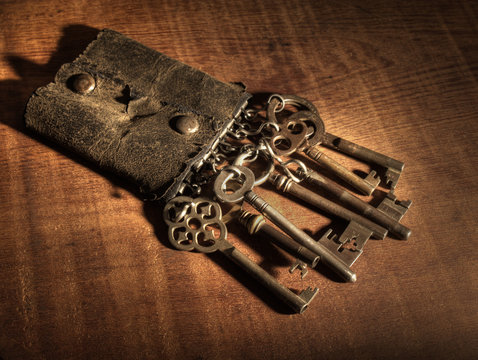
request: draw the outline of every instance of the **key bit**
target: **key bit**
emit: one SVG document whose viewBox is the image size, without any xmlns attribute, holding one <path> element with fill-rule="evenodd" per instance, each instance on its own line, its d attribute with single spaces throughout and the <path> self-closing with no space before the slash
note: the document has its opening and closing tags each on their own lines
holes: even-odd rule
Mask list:
<svg viewBox="0 0 478 360">
<path fill-rule="evenodd" d="M 358 258 L 363 252 L 363 248 L 372 234 L 371 230 L 364 227 L 352 220 L 339 238 L 336 234 L 332 234 L 332 230 L 330 228 L 319 240 L 319 242 L 335 254 L 345 263 L 349 266 L 352 266 Z"/>
<path fill-rule="evenodd" d="M 394 168 L 390 167 L 386 169 L 385 176 L 385 184 L 390 187 L 391 190 L 395 189 L 396 187 L 401 174 L 402 170 L 398 170 Z"/>
<path fill-rule="evenodd" d="M 300 269 L 301 273 L 301 278 L 303 279 L 307 274 L 308 273 L 307 264 L 302 261 L 298 259 L 296 259 L 295 263 L 290 267 L 289 272 L 292 274 L 296 269 Z"/>
<path fill-rule="evenodd" d="M 372 170 L 363 180 L 370 185 L 371 188 L 373 189 L 372 192 L 377 188 L 381 181 L 380 177 L 377 174 L 375 170 Z"/>
<path fill-rule="evenodd" d="M 401 220 L 410 207 L 412 203 L 410 200 L 404 201 L 398 201 L 392 189 L 382 201 L 377 208 L 379 211 L 396 220 L 397 222 Z"/>
<path fill-rule="evenodd" d="M 298 313 L 303 313 L 308 307 L 318 290 L 317 288 L 312 289 L 308 288 L 299 295 L 297 295 L 281 284 L 272 276 L 258 265 L 250 260 L 249 258 L 229 243 L 228 242 L 229 247 L 225 248 L 222 252 L 230 259 L 242 268 L 258 281 L 276 296 Z M 305 291 L 307 296 L 301 296 Z M 313 296 L 307 295 L 312 292 Z"/>
<path fill-rule="evenodd" d="M 302 294 L 299 295 L 305 302 L 310 303 L 317 294 L 317 288 L 313 289 L 310 287 L 307 288 L 300 293 Z"/>
</svg>

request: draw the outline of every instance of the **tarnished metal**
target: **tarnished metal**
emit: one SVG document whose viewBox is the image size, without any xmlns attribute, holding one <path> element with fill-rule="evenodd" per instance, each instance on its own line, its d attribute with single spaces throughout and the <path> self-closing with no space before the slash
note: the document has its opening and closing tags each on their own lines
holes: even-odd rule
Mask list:
<svg viewBox="0 0 478 360">
<path fill-rule="evenodd" d="M 81 74 L 80 74 L 72 76 L 69 81 L 71 82 L 72 89 L 76 92 L 83 95 L 90 93 L 94 90 L 96 86 L 96 82 L 94 78 L 94 77 L 89 74 L 85 73 Z"/>
<path fill-rule="evenodd" d="M 177 249 L 187 251 L 196 250 L 200 252 L 208 253 L 213 252 L 221 248 L 227 236 L 227 229 L 225 225 L 222 221 L 222 211 L 219 205 L 215 202 L 205 199 L 199 198 L 193 199 L 186 196 L 178 196 L 167 203 L 163 210 L 163 218 L 168 226 L 168 238 L 171 244 Z"/>
<path fill-rule="evenodd" d="M 224 182 L 233 178 L 226 175 L 227 176 L 217 178 L 214 185 L 214 189 L 216 196 L 226 202 L 230 199 L 234 202 L 239 198 L 243 199 L 265 216 L 298 243 L 319 255 L 323 263 L 345 280 L 351 282 L 356 282 L 356 274 L 344 263 L 331 252 L 327 249 L 315 241 L 308 235 L 293 224 L 278 211 L 259 196 L 252 191 L 252 184 L 254 183 L 253 174 L 249 169 L 241 166 L 231 166 L 223 170 L 229 173 L 244 185 L 230 194 L 220 194 L 229 188 Z M 238 195 L 234 195 L 236 191 Z M 252 179 L 247 178 L 252 177 Z"/>
<path fill-rule="evenodd" d="M 397 221 L 400 221 L 405 214 L 408 210 L 412 203 L 410 200 L 402 201 L 398 201 L 393 191 L 390 191 L 379 205 L 377 209 Z"/>
<path fill-rule="evenodd" d="M 307 274 L 307 268 L 301 265 L 300 261 L 308 265 L 312 268 L 316 266 L 320 259 L 318 255 L 306 248 L 300 245 L 288 236 L 267 223 L 262 215 L 254 215 L 247 211 L 242 211 L 239 218 L 239 222 L 245 227 L 251 235 L 265 235 L 268 239 L 281 248 L 298 259 L 299 261 L 291 267 L 292 272 L 295 268 L 299 267 L 301 268 L 302 278 Z"/>
<path fill-rule="evenodd" d="M 398 222 L 399 220 L 388 215 L 391 210 L 384 210 L 376 208 L 345 190 L 335 183 L 315 171 L 309 169 L 308 171 L 299 173 L 308 182 L 322 188 L 328 193 L 334 196 L 337 200 L 343 204 L 351 207 L 365 217 L 381 225 L 387 229 L 393 234 L 404 240 L 408 239 L 411 234 L 411 230 Z"/>
<path fill-rule="evenodd" d="M 401 239 L 407 239 L 412 232 L 399 222 L 410 206 L 411 201 L 398 201 L 393 192 L 404 166 L 401 162 L 325 132 L 325 126 L 314 104 L 300 96 L 272 94 L 265 104 L 254 102 L 247 108 L 249 96 L 242 84 L 225 83 L 110 30 L 104 30 L 73 63 L 63 65 L 56 75 L 54 82 L 36 91 L 27 104 L 25 118 L 26 126 L 79 154 L 98 166 L 132 181 L 151 198 L 166 202 L 162 216 L 168 227 L 168 238 L 173 247 L 180 250 L 208 253 L 219 251 L 236 263 L 296 312 L 303 312 L 317 293 L 317 289 L 307 288 L 298 295 L 281 285 L 277 280 L 235 248 L 227 239 L 228 231 L 226 224 L 231 219 L 239 220 L 253 236 L 262 235 L 297 259 L 288 271 L 299 268 L 303 277 L 307 272 L 307 264 L 313 268 L 319 260 L 346 281 L 356 282 L 356 274 L 349 268 L 362 253 L 364 246 L 370 237 L 383 239 L 389 231 Z M 350 221 L 344 232 L 336 235 L 330 230 L 317 241 L 297 227 L 253 191 L 254 187 L 270 181 L 280 190 L 295 196 L 328 213 Z M 376 209 L 321 175 L 308 169 L 308 161 L 292 154 L 303 153 L 324 168 L 365 194 L 370 195 L 381 181 L 373 170 L 364 179 L 345 168 L 322 151 L 320 144 L 385 168 L 385 181 L 392 188 Z M 298 184 L 304 179 L 319 186 L 351 210 L 320 196 Z M 262 214 L 253 215 L 241 209 L 244 201 Z M 280 230 L 265 222 L 265 217 L 272 221 Z M 215 200 L 229 203 L 222 208 Z M 284 175 L 273 174 L 275 168 Z M 214 196 L 210 192 L 213 181 Z"/>
<path fill-rule="evenodd" d="M 277 122 L 276 113 L 276 109 L 282 100 L 282 104 L 291 104 L 301 109 L 305 109 L 292 114 L 287 120 L 301 121 L 309 125 L 309 131 L 307 135 L 307 141 L 301 149 L 305 154 L 320 165 L 334 174 L 364 194 L 371 195 L 380 182 L 380 178 L 376 177 L 376 172 L 373 171 L 364 179 L 360 177 L 337 162 L 321 151 L 318 147 L 325 139 L 325 126 L 315 106 L 306 100 L 297 96 L 285 95 L 280 98 L 274 97 L 270 100 L 267 113 L 270 120 Z"/>
<path fill-rule="evenodd" d="M 328 147 L 337 150 L 366 162 L 376 164 L 385 168 L 386 168 L 385 179 L 386 184 L 390 186 L 393 190 L 395 188 L 404 167 L 404 163 L 387 156 L 364 147 L 329 133 L 326 133 L 323 144 Z"/>
<path fill-rule="evenodd" d="M 193 115 L 179 115 L 173 118 L 173 120 L 174 126 L 177 131 L 182 134 L 186 135 L 190 135 L 197 132 L 199 128 L 199 123 L 197 117 Z"/>
<path fill-rule="evenodd" d="M 169 238 L 172 244 L 180 250 L 195 250 L 208 253 L 218 250 L 238 265 L 263 285 L 272 293 L 292 308 L 296 313 L 303 313 L 318 292 L 317 288 L 313 289 L 309 287 L 298 295 L 282 285 L 272 276 L 242 253 L 226 240 L 227 232 L 226 227 L 222 220 L 222 214 L 220 206 L 216 202 L 206 199 L 198 198 L 194 199 L 186 196 L 181 196 L 169 201 L 164 208 L 163 217 L 168 226 Z"/>
<path fill-rule="evenodd" d="M 258 281 L 273 294 L 298 313 L 303 313 L 308 307 L 310 303 L 318 293 L 318 289 L 309 287 L 304 290 L 298 295 L 282 285 L 272 276 L 258 265 L 252 261 L 245 255 L 229 243 L 227 242 L 228 247 L 221 249 L 221 252 L 238 265 Z"/>
<path fill-rule="evenodd" d="M 304 123 L 297 120 L 292 119 L 288 119 L 287 122 L 279 125 L 279 131 L 274 131 L 269 142 L 269 143 L 275 154 L 282 156 L 289 155 L 295 152 L 299 146 L 305 142 L 307 133 L 307 128 Z"/>
<path fill-rule="evenodd" d="M 216 196 L 220 201 L 228 203 L 236 203 L 241 201 L 244 199 L 244 195 L 253 188 L 255 180 L 254 174 L 249 168 L 242 166 L 226 166 L 221 172 L 216 179 L 214 185 L 214 192 Z M 236 185 L 231 188 L 231 184 Z"/>
<path fill-rule="evenodd" d="M 349 221 L 355 221 L 365 227 L 371 229 L 374 237 L 380 239 L 384 239 L 388 232 L 385 228 L 327 199 L 304 187 L 291 180 L 285 176 L 276 173 L 270 177 L 270 181 L 278 190 L 292 195 L 323 211 L 346 220 Z"/>
<path fill-rule="evenodd" d="M 366 195 L 371 195 L 380 182 L 379 178 L 375 177 L 376 171 L 372 171 L 365 180 L 344 167 L 333 159 L 326 155 L 316 146 L 312 146 L 305 150 L 306 155 L 334 174 Z"/>
<path fill-rule="evenodd" d="M 319 240 L 320 243 L 327 248 L 342 260 L 347 266 L 352 266 L 354 263 L 363 252 L 363 248 L 368 240 L 372 235 L 372 231 L 369 229 L 364 227 L 355 221 L 351 221 L 339 238 L 334 234 L 332 234 L 332 230 L 330 228 Z"/>
<path fill-rule="evenodd" d="M 233 161 L 233 165 L 237 165 L 242 166 L 246 162 L 253 162 L 258 159 L 260 153 L 264 158 L 264 152 L 259 152 L 259 150 L 255 148 L 249 152 L 243 152 Z M 274 170 L 274 161 L 267 161 L 267 167 L 265 171 L 259 176 L 254 175 L 255 180 L 254 182 L 254 186 L 258 186 L 263 184 L 266 182 L 270 175 Z M 252 159 L 251 154 L 253 154 Z"/>
</svg>

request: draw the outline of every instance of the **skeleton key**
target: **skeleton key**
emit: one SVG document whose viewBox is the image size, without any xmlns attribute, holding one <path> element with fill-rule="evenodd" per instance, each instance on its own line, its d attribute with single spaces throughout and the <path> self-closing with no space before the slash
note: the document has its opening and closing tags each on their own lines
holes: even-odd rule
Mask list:
<svg viewBox="0 0 478 360">
<path fill-rule="evenodd" d="M 269 180 L 278 190 L 292 195 L 314 206 L 319 209 L 346 220 L 349 221 L 354 221 L 366 228 L 372 230 L 373 237 L 380 239 L 384 239 L 388 232 L 386 229 L 379 225 L 327 199 L 304 187 L 293 181 L 286 176 L 275 173 L 270 176 Z"/>
<path fill-rule="evenodd" d="M 352 208 L 357 211 L 362 215 L 367 218 L 386 228 L 393 234 L 404 240 L 408 239 L 411 234 L 411 230 L 398 222 L 401 219 L 388 215 L 398 206 L 392 201 L 389 202 L 376 208 L 345 190 L 335 183 L 318 173 L 312 170 L 303 171 L 299 168 L 298 170 L 299 176 L 308 182 L 324 189 L 329 193 L 336 197 L 340 202 Z M 400 206 L 399 210 L 405 212 L 408 207 L 404 206 Z M 392 210 L 388 210 L 393 206 Z M 389 206 L 385 208 L 386 204 Z"/>
<path fill-rule="evenodd" d="M 302 110 L 293 114 L 289 119 L 296 121 L 302 121 L 310 125 L 311 130 L 308 135 L 306 146 L 303 146 L 301 150 L 313 160 L 339 177 L 358 190 L 367 195 L 371 195 L 380 182 L 380 178 L 376 177 L 376 172 L 372 170 L 365 179 L 360 177 L 351 171 L 347 169 L 318 149 L 318 145 L 323 142 L 325 135 L 325 128 L 323 122 L 318 113 L 317 109 L 309 102 L 296 96 L 287 95 L 281 98 L 285 103 L 307 108 L 307 111 Z M 271 100 L 267 109 L 267 116 L 272 122 L 277 122 L 275 114 L 277 107 L 281 100 L 274 97 Z"/>
<path fill-rule="evenodd" d="M 238 202 L 244 200 L 269 219 L 294 240 L 315 253 L 320 256 L 321 261 L 335 272 L 342 278 L 347 281 L 352 282 L 356 282 L 356 274 L 342 261 L 329 250 L 314 240 L 308 235 L 297 227 L 260 197 L 252 191 L 255 181 L 253 172 L 248 167 L 238 166 L 228 166 L 223 169 L 216 179 L 214 185 L 214 191 L 217 198 L 221 201 L 231 203 Z M 240 186 L 239 188 L 228 186 L 231 181 Z"/>
<path fill-rule="evenodd" d="M 252 235 L 258 233 L 266 235 L 268 239 L 281 248 L 295 257 L 296 261 L 289 270 L 291 274 L 299 267 L 301 271 L 301 277 L 304 278 L 307 273 L 307 264 L 313 269 L 321 258 L 319 256 L 308 249 L 298 244 L 287 235 L 266 223 L 263 215 L 254 215 L 245 210 L 240 210 L 237 217 L 239 221 L 248 231 Z M 242 166 L 245 161 L 251 162 L 255 161 L 260 154 L 265 154 L 262 152 L 257 153 L 253 150 L 250 152 L 243 152 L 234 160 L 233 165 Z M 274 165 L 273 161 L 269 161 L 268 169 L 258 179 L 255 175 L 254 187 L 260 185 L 267 181 L 274 169 Z M 238 214 L 235 211 L 231 213 Z"/>
<path fill-rule="evenodd" d="M 304 278 L 307 273 L 307 265 L 314 269 L 320 259 L 318 255 L 306 248 L 298 244 L 285 234 L 265 222 L 263 215 L 255 215 L 247 211 L 243 210 L 239 217 L 239 221 L 248 231 L 250 235 L 259 234 L 264 234 L 275 244 L 296 258 L 296 263 L 292 265 L 289 271 L 292 273 L 295 269 L 300 268 L 301 270 L 301 277 Z"/>
<path fill-rule="evenodd" d="M 393 190 L 396 186 L 404 167 L 404 163 L 387 156 L 364 147 L 329 133 L 326 133 L 324 138 L 323 145 L 330 148 L 337 150 L 366 162 L 375 164 L 386 168 L 385 179 L 385 183 Z"/>
<path fill-rule="evenodd" d="M 282 285 L 273 277 L 227 241 L 227 229 L 222 219 L 222 212 L 219 204 L 208 199 L 198 198 L 194 199 L 186 196 L 178 196 L 167 203 L 163 211 L 163 218 L 168 226 L 168 239 L 175 248 L 188 251 L 195 250 L 206 253 L 210 253 L 218 250 L 242 268 L 280 299 L 298 313 L 304 312 L 317 293 L 318 289 L 313 289 L 309 287 L 298 295 Z"/>
</svg>

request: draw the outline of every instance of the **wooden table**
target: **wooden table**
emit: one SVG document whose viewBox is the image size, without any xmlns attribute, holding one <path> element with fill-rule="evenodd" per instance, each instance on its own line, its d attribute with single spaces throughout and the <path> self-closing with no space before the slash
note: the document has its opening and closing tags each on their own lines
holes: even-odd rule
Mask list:
<svg viewBox="0 0 478 360">
<path fill-rule="evenodd" d="M 137 1 L 2 1 L 0 5 L 1 48 L 0 77 L 0 358 L 24 358 L 294 359 L 421 358 L 472 359 L 478 352 L 478 278 L 477 274 L 478 154 L 478 5 L 471 1 L 264 1 L 176 2 Z M 287 272 L 293 260 L 262 240 L 251 238 L 239 227 L 231 227 L 231 241 L 285 284 L 295 290 L 317 285 L 321 292 L 304 314 L 294 315 L 233 264 L 219 254 L 207 255 L 175 251 L 168 244 L 159 205 L 136 198 L 124 182 L 101 172 L 78 157 L 24 130 L 23 108 L 34 89 L 51 81 L 61 64 L 72 61 L 102 28 L 111 28 L 227 82 L 242 81 L 253 94 L 272 93 L 299 94 L 316 104 L 329 131 L 403 161 L 406 165 L 396 191 L 398 198 L 414 200 L 402 222 L 414 231 L 409 241 L 371 240 L 353 268 L 359 276 L 355 284 L 340 283 L 320 265 L 303 279 Z M 328 225 L 343 226 L 337 219 L 329 220 L 303 203 L 298 203 L 266 187 L 259 192 L 301 228 L 319 239 Z M 344 156 L 336 157 L 352 169 L 369 169 Z"/>
</svg>

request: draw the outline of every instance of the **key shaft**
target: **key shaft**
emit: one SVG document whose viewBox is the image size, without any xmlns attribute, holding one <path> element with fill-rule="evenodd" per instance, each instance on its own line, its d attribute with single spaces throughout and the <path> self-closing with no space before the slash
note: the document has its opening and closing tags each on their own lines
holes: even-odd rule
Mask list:
<svg viewBox="0 0 478 360">
<path fill-rule="evenodd" d="M 317 292 L 317 288 L 314 289 L 308 288 L 299 295 L 296 294 L 281 284 L 272 276 L 266 271 L 233 246 L 229 242 L 225 241 L 225 246 L 219 251 L 239 266 L 259 282 L 277 297 L 287 304 L 297 313 L 302 313 L 307 309 L 309 304 L 315 296 Z"/>
<path fill-rule="evenodd" d="M 258 195 L 251 190 L 249 190 L 244 195 L 244 200 L 269 219 L 293 239 L 300 244 L 319 255 L 322 262 L 332 270 L 337 273 L 340 277 L 349 282 L 356 282 L 356 274 L 344 263 L 339 259 L 329 250 L 314 240 L 304 232 L 298 228 L 277 210 L 274 208 Z"/>
<path fill-rule="evenodd" d="M 344 167 L 336 161 L 325 154 L 319 150 L 317 146 L 312 146 L 304 150 L 305 154 L 315 161 L 320 165 L 326 169 L 330 171 L 352 186 L 356 189 L 367 195 L 371 195 L 376 187 L 366 181 L 351 171 Z"/>
<path fill-rule="evenodd" d="M 266 223 L 263 216 L 259 215 L 254 215 L 244 210 L 239 218 L 239 222 L 245 226 L 251 235 L 257 234 L 260 235 L 265 235 L 272 242 L 293 256 L 307 264 L 312 268 L 316 266 L 320 259 L 318 255 L 310 250 L 299 244 L 282 232 L 270 225 Z"/>
<path fill-rule="evenodd" d="M 195 199 L 184 196 L 179 196 L 169 201 L 163 210 L 163 218 L 168 226 L 168 238 L 172 245 L 181 250 L 194 250 L 205 253 L 219 251 L 238 265 L 258 281 L 273 294 L 287 304 L 296 312 L 303 313 L 317 293 L 317 289 L 306 288 L 299 296 L 281 284 L 272 276 L 227 241 L 227 229 L 222 219 L 222 212 L 220 206 L 215 202 L 202 198 Z"/>
<path fill-rule="evenodd" d="M 306 172 L 300 172 L 304 177 L 305 181 L 322 188 L 337 198 L 342 203 L 352 208 L 365 217 L 379 224 L 404 241 L 409 238 L 411 234 L 411 230 L 368 203 L 348 192 L 332 181 L 313 170 L 309 170 Z"/>
<path fill-rule="evenodd" d="M 214 191 L 216 196 L 220 201 L 232 203 L 244 200 L 269 219 L 294 240 L 305 247 L 319 255 L 322 262 L 330 268 L 346 281 L 352 282 L 356 282 L 356 274 L 342 261 L 329 250 L 314 240 L 304 232 L 297 227 L 264 200 L 252 191 L 254 184 L 254 174 L 249 168 L 242 166 L 228 166 L 223 169 L 216 179 L 214 185 Z M 239 188 L 230 186 L 230 181 L 240 186 Z"/>
<path fill-rule="evenodd" d="M 291 180 L 286 176 L 278 174 L 274 174 L 270 177 L 269 181 L 279 190 L 292 195 L 298 198 L 323 211 L 349 221 L 354 221 L 371 230 L 372 230 L 373 237 L 380 239 L 384 239 L 388 233 L 387 229 L 347 209 L 342 206 L 331 201 L 300 185 Z"/>
<path fill-rule="evenodd" d="M 323 145 L 330 148 L 337 150 L 363 161 L 381 166 L 387 169 L 387 183 L 390 183 L 391 189 L 395 188 L 401 173 L 404 167 L 404 163 L 390 157 L 344 139 L 335 135 L 328 133 L 326 133 L 323 139 Z"/>
</svg>

